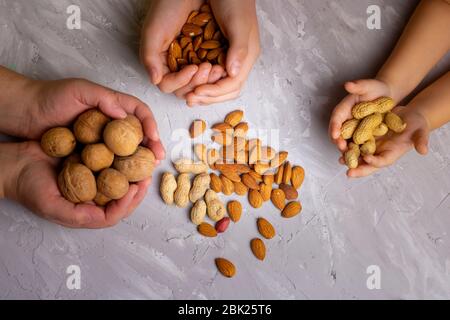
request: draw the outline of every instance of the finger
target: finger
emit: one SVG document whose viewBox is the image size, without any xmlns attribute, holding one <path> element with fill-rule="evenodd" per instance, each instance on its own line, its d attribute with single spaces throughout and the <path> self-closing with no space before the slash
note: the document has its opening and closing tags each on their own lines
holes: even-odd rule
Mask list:
<svg viewBox="0 0 450 320">
<path fill-rule="evenodd" d="M 365 177 L 370 175 L 374 173 L 380 169 L 368 164 L 361 164 L 356 168 L 347 170 L 347 176 L 351 178 L 356 178 Z"/>
<path fill-rule="evenodd" d="M 242 83 L 237 79 L 229 77 L 220 80 L 213 84 L 208 84 L 202 85 L 198 87 L 193 91 L 196 96 L 200 96 L 219 97 L 225 95 L 240 89 Z"/>
<path fill-rule="evenodd" d="M 126 216 L 126 217 L 130 216 L 137 207 L 143 200 L 144 199 L 147 192 L 149 186 L 151 182 L 151 178 L 147 178 L 147 179 L 141 181 L 135 184 L 138 188 L 138 190 L 136 194 L 132 200 L 128 208 L 128 212 Z"/>
<path fill-rule="evenodd" d="M 200 96 L 196 96 L 191 93 L 187 95 L 187 105 L 190 107 L 198 105 L 208 105 L 235 99 L 240 96 L 240 90 L 237 90 L 230 93 L 226 94 L 222 96 L 214 97 Z"/>
<path fill-rule="evenodd" d="M 396 158 L 395 153 L 391 150 L 386 150 L 376 155 L 369 155 L 363 156 L 364 161 L 368 164 L 372 166 L 377 168 L 381 168 L 386 167 L 391 165 L 395 162 Z"/>
<path fill-rule="evenodd" d="M 248 45 L 250 41 L 250 35 L 253 24 L 249 22 L 257 19 L 254 12 L 255 5 L 253 1 L 227 1 L 226 5 L 223 1 L 213 1 L 211 5 L 213 12 L 216 13 L 217 21 L 224 32 L 224 34 L 229 41 L 230 46 L 227 53 L 226 65 L 226 69 L 231 78 L 237 77 L 243 68 L 243 66 L 248 54 Z"/>
<path fill-rule="evenodd" d="M 45 208 L 45 212 L 41 212 L 41 216 L 58 224 L 72 228 L 89 228 L 89 225 L 93 223 L 104 221 L 104 211 L 95 205 L 87 204 L 74 204 L 68 201 L 61 196 L 55 196 L 48 200 L 51 205 Z"/>
<path fill-rule="evenodd" d="M 194 65 L 188 65 L 182 69 L 178 72 L 168 74 L 164 76 L 158 86 L 161 91 L 165 93 L 171 93 L 182 87 L 186 86 L 192 79 L 198 70 L 198 66 Z"/>
<path fill-rule="evenodd" d="M 91 82 L 86 80 L 78 80 L 74 86 L 76 99 L 83 105 L 93 107 L 97 107 L 103 112 L 107 115 L 113 118 L 123 119 L 127 116 L 126 112 L 122 109 L 118 101 L 117 96 L 113 90 Z"/>
<path fill-rule="evenodd" d="M 329 134 L 332 140 L 336 143 L 336 140 L 340 138 L 342 124 L 347 120 L 352 118 L 351 111 L 353 106 L 358 100 L 357 96 L 350 94 L 345 97 L 334 109 L 331 116 L 330 120 L 329 129 Z"/>
<path fill-rule="evenodd" d="M 107 205 L 105 213 L 106 220 L 105 223 L 105 227 L 114 226 L 128 214 L 128 209 L 138 191 L 138 187 L 134 184 L 131 184 L 127 193 L 124 197 L 118 200 L 113 201 Z"/>
<path fill-rule="evenodd" d="M 207 83 L 211 84 L 216 82 L 226 75 L 226 73 L 222 66 L 218 65 L 214 65 L 211 70 Z"/>
<path fill-rule="evenodd" d="M 414 133 L 413 138 L 414 145 L 417 152 L 422 155 L 426 155 L 428 152 L 429 135 L 427 130 L 425 129 L 419 129 Z"/>
<path fill-rule="evenodd" d="M 186 94 L 192 91 L 198 86 L 207 83 L 212 67 L 211 63 L 207 62 L 206 62 L 199 64 L 197 73 L 193 76 L 192 80 L 185 86 L 181 88 L 176 90 L 174 93 L 178 98 L 183 99 L 184 99 Z"/>
<path fill-rule="evenodd" d="M 363 80 L 358 80 L 345 83 L 345 88 L 349 93 L 354 94 L 360 96 L 362 101 L 369 101 L 377 98 L 381 95 L 385 95 L 385 88 L 383 83 L 378 80 L 372 79 L 361 79 Z"/>
</svg>

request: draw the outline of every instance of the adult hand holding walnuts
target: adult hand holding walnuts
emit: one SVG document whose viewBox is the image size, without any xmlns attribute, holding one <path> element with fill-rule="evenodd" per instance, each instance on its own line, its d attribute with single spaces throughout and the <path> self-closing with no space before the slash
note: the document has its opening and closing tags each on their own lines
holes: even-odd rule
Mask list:
<svg viewBox="0 0 450 320">
<path fill-rule="evenodd" d="M 171 0 L 156 0 L 152 4 L 145 21 L 142 34 L 141 53 L 141 59 L 148 72 L 153 83 L 159 87 L 162 92 L 173 93 L 178 97 L 186 100 L 189 106 L 211 104 L 236 98 L 245 82 L 259 54 L 260 49 L 258 25 L 256 15 L 255 0 L 209 1 L 213 13 L 230 46 L 227 53 L 225 69 L 218 65 L 212 65 L 208 62 L 204 62 L 198 65 L 187 65 L 178 72 L 171 73 L 167 64 L 167 52 L 171 43 L 179 33 L 191 12 L 199 9 L 203 2 L 202 0 L 181 1 Z"/>
<path fill-rule="evenodd" d="M 36 140 L 49 128 L 69 125 L 83 111 L 97 108 L 110 117 L 121 119 L 132 113 L 142 124 L 144 135 L 143 144 L 152 150 L 157 161 L 164 158 L 164 150 L 159 138 L 156 123 L 149 108 L 137 98 L 117 92 L 85 80 L 35 81 L 0 67 L 0 86 L 5 89 L 0 98 L 0 132 L 13 136 Z M 23 143 L 0 143 L 1 153 L 0 161 L 6 173 L 0 179 L 0 198 L 6 197 L 20 202 L 39 215 L 62 225 L 74 227 L 99 228 L 112 225 L 128 215 L 142 200 L 150 183 L 150 179 L 146 179 L 130 186 L 124 197 L 119 200 L 113 201 L 104 209 L 91 204 L 73 204 L 63 198 L 58 188 L 55 169 L 60 161 L 47 157 L 37 142 L 27 142 Z"/>
</svg>

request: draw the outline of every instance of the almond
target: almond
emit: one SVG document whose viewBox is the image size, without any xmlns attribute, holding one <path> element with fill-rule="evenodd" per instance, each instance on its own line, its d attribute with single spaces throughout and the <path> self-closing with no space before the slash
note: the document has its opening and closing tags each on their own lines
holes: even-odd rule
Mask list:
<svg viewBox="0 0 450 320">
<path fill-rule="evenodd" d="M 182 49 L 184 49 L 188 44 L 192 42 L 192 38 L 190 37 L 184 36 L 180 38 L 179 42 Z"/>
<path fill-rule="evenodd" d="M 276 234 L 275 230 L 273 226 L 269 221 L 264 218 L 261 217 L 257 219 L 257 227 L 259 232 L 264 238 L 268 239 L 272 239 L 275 235 Z"/>
<path fill-rule="evenodd" d="M 170 54 L 168 54 L 168 58 L 167 58 L 169 70 L 172 72 L 176 72 L 178 71 L 178 67 L 177 60 L 175 57 Z"/>
<path fill-rule="evenodd" d="M 218 192 L 216 193 L 222 192 L 222 183 L 220 178 L 214 173 L 210 173 L 210 187 L 213 191 Z"/>
<path fill-rule="evenodd" d="M 268 146 L 263 146 L 265 147 L 261 147 L 261 160 L 266 161 L 270 161 L 275 157 L 276 153 L 274 149 L 272 147 Z"/>
<path fill-rule="evenodd" d="M 223 175 L 224 176 L 233 182 L 240 182 L 241 180 L 240 176 L 236 172 L 230 171 L 221 171 L 221 172 Z"/>
<path fill-rule="evenodd" d="M 264 243 L 261 239 L 257 238 L 255 238 L 251 240 L 250 245 L 252 251 L 256 258 L 262 261 L 263 260 L 265 259 L 266 252 L 266 248 Z"/>
<path fill-rule="evenodd" d="M 240 220 L 242 213 L 242 206 L 240 202 L 235 200 L 233 200 L 227 203 L 227 208 L 228 214 L 232 221 L 236 223 L 237 222 Z"/>
<path fill-rule="evenodd" d="M 248 123 L 246 122 L 239 122 L 234 129 L 234 136 L 237 137 L 245 137 L 249 129 Z"/>
<path fill-rule="evenodd" d="M 265 174 L 263 177 L 263 179 L 264 183 L 268 185 L 272 185 L 274 182 L 274 175 L 272 174 Z"/>
<path fill-rule="evenodd" d="M 249 175 L 254 178 L 254 180 L 258 183 L 262 182 L 263 180 L 262 176 L 258 173 L 252 170 L 248 172 Z"/>
<path fill-rule="evenodd" d="M 226 132 L 229 133 L 229 134 L 233 132 L 233 127 L 231 126 L 227 123 L 221 122 L 223 123 L 217 123 L 213 125 L 211 129 L 215 131 L 222 132 Z M 227 131 L 227 130 L 231 130 L 228 132 Z"/>
<path fill-rule="evenodd" d="M 248 194 L 248 198 L 250 205 L 254 208 L 259 208 L 261 207 L 263 203 L 263 199 L 259 191 L 257 190 L 251 189 Z"/>
<path fill-rule="evenodd" d="M 205 26 L 212 18 L 212 17 L 211 13 L 207 12 L 203 12 L 198 14 L 191 19 L 190 23 L 197 25 L 201 27 Z"/>
<path fill-rule="evenodd" d="M 203 32 L 202 28 L 194 24 L 190 23 L 187 23 L 183 26 L 182 31 L 183 35 L 185 36 L 194 37 L 199 35 L 203 33 Z"/>
<path fill-rule="evenodd" d="M 203 36 L 202 35 L 198 35 L 200 36 L 195 37 L 192 43 L 194 51 L 196 51 L 197 53 L 198 55 L 198 51 L 203 40 Z"/>
<path fill-rule="evenodd" d="M 256 145 L 256 146 L 252 148 L 249 154 L 249 164 L 254 164 L 261 160 L 261 149 L 260 145 Z"/>
<path fill-rule="evenodd" d="M 250 172 L 251 169 L 246 165 L 244 164 L 217 164 L 216 169 L 222 172 L 225 171 L 232 171 L 237 173 L 238 174 L 246 173 Z"/>
<path fill-rule="evenodd" d="M 296 189 L 292 186 L 288 184 L 283 183 L 279 185 L 279 187 L 284 193 L 287 200 L 293 200 L 298 198 L 298 193 Z"/>
<path fill-rule="evenodd" d="M 292 185 L 295 189 L 299 189 L 301 186 L 304 180 L 305 173 L 303 167 L 299 166 L 294 166 L 292 169 L 291 179 L 291 183 Z"/>
<path fill-rule="evenodd" d="M 187 23 L 191 23 L 192 19 L 197 15 L 199 14 L 199 11 L 195 10 L 196 11 L 192 11 L 189 15 L 187 19 Z"/>
<path fill-rule="evenodd" d="M 169 49 L 169 54 L 173 56 L 175 59 L 179 59 L 182 58 L 182 49 L 180 45 L 177 40 L 175 40 L 170 44 Z"/>
<path fill-rule="evenodd" d="M 217 26 L 215 22 L 211 19 L 207 24 L 204 30 L 204 40 L 212 40 L 214 36 Z M 217 40 L 219 39 L 215 39 L 213 40 Z"/>
<path fill-rule="evenodd" d="M 189 59 L 189 54 L 192 50 L 193 52 L 193 47 L 192 42 L 191 42 L 186 45 L 186 46 L 183 50 L 182 58 L 188 61 Z"/>
<path fill-rule="evenodd" d="M 299 201 L 291 201 L 293 202 L 289 202 L 282 211 L 281 215 L 285 218 L 290 218 L 295 216 L 301 212 L 302 207 Z"/>
<path fill-rule="evenodd" d="M 224 49 L 220 47 L 208 51 L 206 57 L 206 59 L 211 61 L 212 60 L 216 59 L 220 53 L 224 50 Z M 203 50 L 207 50 L 205 49 L 200 49 Z"/>
<path fill-rule="evenodd" d="M 270 200 L 271 196 L 272 189 L 272 185 L 268 185 L 262 182 L 261 184 L 260 182 L 260 191 L 263 201 L 265 202 L 269 200 Z"/>
<path fill-rule="evenodd" d="M 241 176 L 241 180 L 244 184 L 245 185 L 250 189 L 259 190 L 259 185 L 256 181 L 250 174 L 246 173 Z"/>
<path fill-rule="evenodd" d="M 246 139 L 242 137 L 236 136 L 236 129 L 234 133 L 235 135 L 233 141 L 235 151 L 245 151 Z"/>
<path fill-rule="evenodd" d="M 284 168 L 284 166 L 279 166 L 276 173 L 274 177 L 274 182 L 279 185 L 280 184 L 282 183 L 283 174 Z"/>
<path fill-rule="evenodd" d="M 285 200 L 286 198 L 284 192 L 280 189 L 273 189 L 271 195 L 271 200 L 275 207 L 276 207 L 280 210 L 284 210 L 283 209 L 285 206 Z"/>
<path fill-rule="evenodd" d="M 232 181 L 222 174 L 221 173 L 220 177 L 222 184 L 222 192 L 226 195 L 231 195 L 234 191 L 234 185 Z"/>
<path fill-rule="evenodd" d="M 220 157 L 220 156 L 219 152 L 215 149 L 209 149 L 207 153 L 207 162 L 209 165 L 210 166 L 214 165 Z"/>
<path fill-rule="evenodd" d="M 216 258 L 215 261 L 216 266 L 219 272 L 224 276 L 230 278 L 234 276 L 236 272 L 236 269 L 233 263 L 226 259 L 222 258 Z"/>
<path fill-rule="evenodd" d="M 261 148 L 261 140 L 257 138 L 252 139 L 248 140 L 246 147 L 246 151 L 250 151 L 254 149 L 256 147 Z"/>
<path fill-rule="evenodd" d="M 195 64 L 197 65 L 201 63 L 201 61 L 198 57 L 196 53 L 194 51 L 190 51 L 188 54 L 188 59 L 191 64 Z"/>
<path fill-rule="evenodd" d="M 200 48 L 207 49 L 209 50 L 219 48 L 221 45 L 220 41 L 214 40 L 208 40 L 201 43 Z"/>
<path fill-rule="evenodd" d="M 261 175 L 262 175 L 270 168 L 268 163 L 258 162 L 254 165 L 254 171 Z"/>
<path fill-rule="evenodd" d="M 213 36 L 213 40 L 216 40 L 221 41 L 223 38 L 223 36 L 221 32 L 219 31 L 221 30 L 219 30 L 215 32 Z"/>
<path fill-rule="evenodd" d="M 206 163 L 207 161 L 207 149 L 206 145 L 202 144 L 196 144 L 194 147 L 194 152 L 199 160 Z"/>
<path fill-rule="evenodd" d="M 212 135 L 212 141 L 213 141 L 221 145 L 225 145 L 227 146 L 233 143 L 233 139 L 232 135 L 230 135 L 224 132 L 217 132 Z"/>
<path fill-rule="evenodd" d="M 189 130 L 190 136 L 191 138 L 195 138 L 199 136 L 205 132 L 207 126 L 205 121 L 200 119 L 197 119 L 192 122 Z"/>
<path fill-rule="evenodd" d="M 270 167 L 274 168 L 279 166 L 284 163 L 288 156 L 288 152 L 284 151 L 280 151 L 282 152 L 277 153 L 273 159 L 272 159 L 270 163 Z"/>
<path fill-rule="evenodd" d="M 188 64 L 188 61 L 182 58 L 180 59 L 176 59 L 178 67 L 180 67 L 182 69 L 183 66 Z"/>
<path fill-rule="evenodd" d="M 248 190 L 248 188 L 241 182 L 234 182 L 234 192 L 238 195 L 242 196 L 247 194 Z"/>
<path fill-rule="evenodd" d="M 197 228 L 198 232 L 204 236 L 207 237 L 216 237 L 217 235 L 217 231 L 211 224 L 204 222 L 200 224 L 199 224 Z"/>
<path fill-rule="evenodd" d="M 232 146 L 230 145 L 228 146 L 222 146 L 222 147 L 220 151 L 221 159 L 220 163 L 223 164 L 230 164 L 234 163 L 234 151 Z"/>
<path fill-rule="evenodd" d="M 226 56 L 225 52 L 222 51 L 219 55 L 217 59 L 217 63 L 225 69 L 226 67 L 225 62 L 226 64 Z"/>
<path fill-rule="evenodd" d="M 226 115 L 224 122 L 228 124 L 233 127 L 240 123 L 243 117 L 243 111 L 241 110 L 235 110 Z M 218 42 L 217 40 L 216 42 Z"/>
<path fill-rule="evenodd" d="M 199 49 L 197 53 L 197 54 L 199 58 L 199 59 L 203 60 L 207 57 L 208 53 L 208 50 L 204 49 Z"/>
<path fill-rule="evenodd" d="M 221 233 L 225 232 L 228 227 L 230 222 L 230 218 L 226 217 L 225 217 L 215 223 L 215 228 L 217 232 L 217 233 Z"/>
<path fill-rule="evenodd" d="M 282 182 L 285 184 L 289 184 L 291 179 L 292 167 L 289 161 L 286 161 L 284 165 L 283 176 Z"/>
</svg>

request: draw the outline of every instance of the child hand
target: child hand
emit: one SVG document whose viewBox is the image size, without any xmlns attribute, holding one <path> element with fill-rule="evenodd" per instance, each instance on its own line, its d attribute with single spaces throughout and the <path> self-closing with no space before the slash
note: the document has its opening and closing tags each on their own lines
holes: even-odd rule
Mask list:
<svg viewBox="0 0 450 320">
<path fill-rule="evenodd" d="M 197 105 L 206 105 L 225 101 L 237 98 L 250 72 L 260 53 L 260 45 L 258 21 L 257 22 L 255 0 L 230 0 L 226 1 L 216 0 L 211 0 L 210 5 L 218 23 L 224 35 L 229 41 L 230 47 L 227 52 L 226 67 L 227 77 L 212 84 L 208 80 L 208 84 L 200 85 L 192 92 L 186 95 L 187 104 L 190 106 Z"/>
<path fill-rule="evenodd" d="M 384 167 L 390 166 L 406 153 L 413 148 L 421 155 L 427 154 L 428 150 L 428 142 L 430 130 L 428 123 L 424 116 L 415 110 L 407 107 L 395 107 L 394 112 L 400 115 L 407 126 L 403 132 L 399 134 L 391 132 L 377 140 L 377 152 L 373 155 L 363 156 L 363 160 L 357 168 L 348 170 L 347 175 L 350 177 L 365 177 L 375 172 Z M 343 163 L 342 157 L 339 162 Z"/>
<path fill-rule="evenodd" d="M 387 84 L 379 80 L 373 79 L 367 79 L 365 80 L 358 80 L 345 83 L 345 90 L 349 93 L 335 108 L 332 113 L 329 125 L 329 135 L 334 144 L 336 144 L 339 150 L 343 153 L 347 148 L 347 141 L 341 137 L 341 128 L 343 123 L 347 120 L 352 118 L 351 111 L 354 105 L 363 101 L 370 101 L 383 96 L 391 96 L 391 90 Z"/>
<path fill-rule="evenodd" d="M 179 33 L 189 14 L 200 7 L 203 1 L 199 0 L 182 1 L 174 0 L 154 0 L 143 25 L 140 53 L 141 59 L 148 73 L 153 84 L 158 86 L 161 91 L 165 93 L 174 93 L 180 98 L 184 98 L 185 94 L 193 90 L 196 86 L 208 83 L 208 81 L 214 82 L 222 77 L 224 71 L 221 66 L 216 66 L 212 67 L 210 63 L 203 63 L 198 66 L 194 65 L 188 65 L 178 72 L 171 73 L 167 64 L 167 52 L 171 43 Z"/>
<path fill-rule="evenodd" d="M 59 160 L 47 156 L 42 150 L 38 142 L 26 142 L 24 143 L 9 143 L 0 145 L 3 154 L 3 164 L 8 167 L 9 177 L 5 183 L 4 189 L 7 197 L 22 204 L 41 217 L 64 226 L 74 228 L 101 228 L 113 226 L 123 219 L 129 216 L 134 209 L 143 199 L 150 182 L 150 178 L 135 184 L 130 184 L 128 193 L 122 199 L 110 202 L 104 209 L 93 204 L 74 204 L 68 201 L 61 195 L 57 183 L 56 171 Z M 10 159 L 4 160 L 6 156 Z"/>
</svg>

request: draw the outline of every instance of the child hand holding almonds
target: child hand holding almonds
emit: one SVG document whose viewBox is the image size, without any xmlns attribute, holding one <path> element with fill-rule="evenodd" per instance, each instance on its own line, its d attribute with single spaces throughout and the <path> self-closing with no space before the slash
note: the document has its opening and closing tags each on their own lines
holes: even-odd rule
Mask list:
<svg viewBox="0 0 450 320">
<path fill-rule="evenodd" d="M 206 105 L 233 99 L 239 96 L 241 90 L 260 52 L 259 33 L 254 0 L 211 0 L 206 2 L 199 0 L 180 1 L 176 0 L 155 0 L 149 10 L 143 26 L 140 54 L 142 61 L 149 74 L 152 83 L 156 85 L 165 93 L 174 93 L 179 99 L 185 99 L 189 106 L 198 105 Z M 209 14 L 217 21 L 216 29 L 221 31 L 229 43 L 226 54 L 226 58 L 222 65 L 218 64 L 213 65 L 205 57 L 199 61 L 187 61 L 187 65 L 174 72 L 170 70 L 167 59 L 170 45 L 177 38 L 186 22 L 203 27 L 210 21 L 191 21 L 193 11 L 205 16 Z M 199 39 L 205 41 L 203 33 L 192 33 L 192 40 Z M 184 44 L 181 49 L 185 49 Z"/>
<path fill-rule="evenodd" d="M 375 79 L 359 80 L 345 83 L 345 88 L 349 93 L 335 108 L 332 114 L 329 127 L 329 135 L 340 151 L 346 154 L 339 160 L 343 165 L 346 161 L 349 168 L 347 175 L 351 177 L 362 177 L 367 176 L 382 168 L 392 164 L 407 152 L 413 148 L 420 154 L 426 154 L 428 150 L 428 140 L 430 131 L 440 127 L 450 121 L 450 72 L 448 72 L 418 95 L 404 107 L 396 107 L 392 111 L 400 116 L 406 127 L 396 132 L 391 132 L 376 139 L 376 150 L 374 154 L 367 153 L 363 154 L 350 164 L 351 155 L 359 155 L 364 141 L 357 141 L 353 138 L 352 144 L 348 145 L 346 139 L 351 138 L 342 133 L 343 129 L 353 117 L 352 113 L 359 103 L 372 101 L 381 97 L 391 97 L 396 105 L 414 90 L 432 68 L 450 50 L 450 38 L 447 33 L 450 28 L 450 2 L 445 0 L 431 0 L 420 3 L 392 54 L 379 72 Z"/>
</svg>

